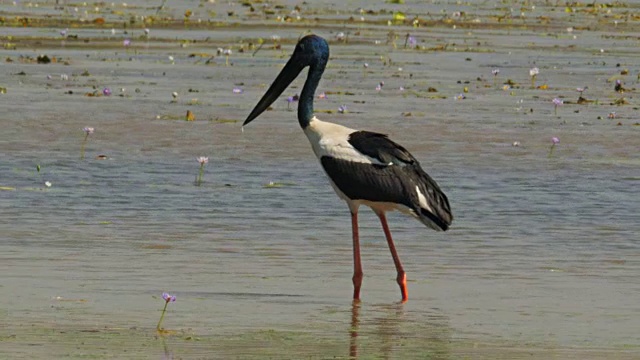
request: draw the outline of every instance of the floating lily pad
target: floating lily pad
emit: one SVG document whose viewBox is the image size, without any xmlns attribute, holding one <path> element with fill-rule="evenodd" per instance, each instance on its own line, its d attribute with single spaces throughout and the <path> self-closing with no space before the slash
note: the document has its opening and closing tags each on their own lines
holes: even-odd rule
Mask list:
<svg viewBox="0 0 640 360">
<path fill-rule="evenodd" d="M 393 20 L 396 22 L 400 22 L 405 20 L 406 16 L 404 13 L 398 11 L 393 14 Z"/>
<path fill-rule="evenodd" d="M 157 329 L 157 333 L 162 336 L 173 335 L 177 334 L 180 332 L 176 330 L 161 329 Z"/>
<path fill-rule="evenodd" d="M 214 118 L 216 119 L 211 120 L 212 122 L 223 123 L 236 123 L 239 121 L 235 119 L 234 119 Z"/>
<path fill-rule="evenodd" d="M 269 183 L 264 185 L 263 188 L 280 188 L 282 187 L 296 185 L 293 183 L 275 182 L 269 182 Z"/>
<path fill-rule="evenodd" d="M 160 115 L 156 116 L 157 121 L 158 120 L 185 120 L 185 115 Z"/>
</svg>

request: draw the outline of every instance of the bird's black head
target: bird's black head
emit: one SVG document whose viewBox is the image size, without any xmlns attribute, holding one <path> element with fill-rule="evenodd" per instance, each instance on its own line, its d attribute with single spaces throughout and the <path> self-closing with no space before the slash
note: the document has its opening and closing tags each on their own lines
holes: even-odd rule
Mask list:
<svg viewBox="0 0 640 360">
<path fill-rule="evenodd" d="M 322 73 L 328 61 L 329 55 L 329 47 L 325 39 L 316 35 L 307 35 L 298 42 L 291 57 L 265 94 L 263 96 L 247 118 L 243 124 L 243 126 L 247 124 L 256 118 L 270 106 L 299 74 L 305 67 L 310 66 L 312 70 L 317 70 L 318 73 Z"/>
<path fill-rule="evenodd" d="M 308 35 L 299 40 L 295 48 L 290 61 L 295 61 L 303 66 L 320 66 L 325 67 L 329 57 L 329 47 L 325 39 L 319 36 L 311 34 L 313 35 Z"/>
</svg>

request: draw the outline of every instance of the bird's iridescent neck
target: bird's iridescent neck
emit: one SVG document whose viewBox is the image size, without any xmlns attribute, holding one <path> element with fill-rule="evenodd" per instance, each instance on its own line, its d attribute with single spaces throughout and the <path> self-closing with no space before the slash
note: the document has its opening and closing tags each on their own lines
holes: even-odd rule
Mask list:
<svg viewBox="0 0 640 360">
<path fill-rule="evenodd" d="M 299 98 L 298 111 L 298 118 L 300 126 L 304 129 L 308 126 L 313 116 L 314 109 L 313 108 L 313 103 L 316 90 L 318 86 L 325 67 L 325 64 L 317 64 L 309 67 L 308 75 Z"/>
</svg>

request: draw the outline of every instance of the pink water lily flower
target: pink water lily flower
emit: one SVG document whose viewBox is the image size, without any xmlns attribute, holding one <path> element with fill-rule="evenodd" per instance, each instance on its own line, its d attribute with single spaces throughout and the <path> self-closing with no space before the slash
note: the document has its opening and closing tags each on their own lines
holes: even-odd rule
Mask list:
<svg viewBox="0 0 640 360">
<path fill-rule="evenodd" d="M 176 300 L 176 296 L 165 292 L 162 294 L 162 298 L 167 302 L 175 302 Z"/>
<path fill-rule="evenodd" d="M 413 36 L 409 36 L 407 39 L 407 43 L 410 48 L 415 48 L 417 45 L 417 39 Z"/>
<path fill-rule="evenodd" d="M 539 69 L 538 67 L 534 67 L 529 70 L 529 73 L 532 78 L 533 77 L 537 76 L 539 73 Z"/>
<path fill-rule="evenodd" d="M 159 332 L 164 330 L 161 327 L 169 302 L 175 302 L 176 300 L 176 296 L 165 292 L 163 292 L 162 297 L 163 298 L 165 302 L 164 307 L 162 311 L 161 316 L 157 325 L 157 329 Z"/>
<path fill-rule="evenodd" d="M 563 100 L 562 100 L 558 98 L 554 98 L 552 101 L 552 102 L 554 105 L 554 114 L 558 115 L 557 114 L 557 110 L 558 106 L 562 106 L 564 104 Z"/>
<path fill-rule="evenodd" d="M 94 128 L 92 127 L 84 127 L 83 130 L 85 134 L 85 136 L 81 145 L 81 159 L 84 159 L 85 155 L 85 148 L 89 135 L 93 134 L 94 132 Z"/>
<path fill-rule="evenodd" d="M 200 165 L 198 176 L 196 178 L 196 183 L 195 181 L 196 186 L 200 186 L 202 182 L 202 178 L 204 174 L 204 170 L 205 164 L 207 164 L 209 160 L 209 158 L 204 156 L 201 156 L 196 158 Z"/>
</svg>

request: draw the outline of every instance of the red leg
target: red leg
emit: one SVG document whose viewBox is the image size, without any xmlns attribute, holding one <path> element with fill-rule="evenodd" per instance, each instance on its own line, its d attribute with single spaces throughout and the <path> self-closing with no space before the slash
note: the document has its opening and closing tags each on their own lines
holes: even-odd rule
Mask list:
<svg viewBox="0 0 640 360">
<path fill-rule="evenodd" d="M 363 276 L 360 253 L 359 236 L 358 225 L 357 210 L 351 212 L 353 242 L 354 273 L 352 279 L 354 287 L 354 292 L 353 299 L 359 301 L 360 297 L 360 290 L 362 282 Z"/>
<path fill-rule="evenodd" d="M 392 238 L 386 219 L 384 212 L 376 213 L 380 219 L 393 259 L 397 272 L 397 282 L 400 287 L 402 298 L 402 302 L 406 302 L 408 299 L 408 295 L 406 283 L 406 274 L 403 268 L 398 255 L 394 244 Z"/>
</svg>

